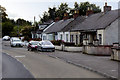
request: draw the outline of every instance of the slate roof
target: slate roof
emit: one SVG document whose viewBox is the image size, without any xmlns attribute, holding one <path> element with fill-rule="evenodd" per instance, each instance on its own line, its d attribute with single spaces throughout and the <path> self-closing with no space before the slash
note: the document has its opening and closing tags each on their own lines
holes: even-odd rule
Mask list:
<svg viewBox="0 0 120 80">
<path fill-rule="evenodd" d="M 97 13 L 90 16 L 83 21 L 83 22 L 76 25 L 75 28 L 72 29 L 72 31 L 78 31 L 87 30 L 91 30 L 104 29 L 108 26 L 114 21 L 120 17 L 120 9 L 116 9 L 118 10 L 113 10 L 106 13 L 102 13 L 101 11 L 101 13 Z"/>
<path fill-rule="evenodd" d="M 70 19 L 65 20 L 61 20 L 57 22 L 56 22 L 44 31 L 44 33 L 50 33 L 59 32 L 67 25 L 72 21 L 75 19 L 72 18 Z"/>
<path fill-rule="evenodd" d="M 69 31 L 73 28 L 78 24 L 84 21 L 85 20 L 85 16 L 80 16 L 78 17 L 72 21 L 61 30 L 62 31 L 64 32 Z"/>
</svg>

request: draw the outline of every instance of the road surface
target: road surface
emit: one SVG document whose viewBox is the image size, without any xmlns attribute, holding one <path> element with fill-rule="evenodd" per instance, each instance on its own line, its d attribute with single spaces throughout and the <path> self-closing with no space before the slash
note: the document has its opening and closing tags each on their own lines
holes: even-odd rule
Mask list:
<svg viewBox="0 0 120 80">
<path fill-rule="evenodd" d="M 3 43 L 2 52 L 5 53 L 9 54 L 11 56 L 16 59 L 24 65 L 25 65 L 25 68 L 36 78 L 104 78 L 104 77 L 100 75 L 90 71 L 84 69 L 73 65 L 71 64 L 69 64 L 59 59 L 52 58 L 46 55 L 42 54 L 44 52 L 35 52 L 27 51 L 27 49 L 25 48 L 11 48 L 8 41 L 3 41 Z M 4 69 L 5 68 L 7 67 L 3 67 L 3 71 Z M 53 52 L 56 53 L 57 53 L 57 51 Z M 16 66 L 14 65 L 13 65 L 14 67 Z M 51 53 L 50 51 L 49 53 Z M 4 64 L 4 60 L 3 63 Z M 15 63 L 14 61 L 13 63 Z M 4 66 L 6 65 L 2 65 Z M 9 71 L 8 69 L 7 71 Z M 6 58 L 5 59 L 6 61 Z M 8 63 L 9 65 L 9 62 Z M 4 71 L 3 72 L 4 74 Z"/>
</svg>

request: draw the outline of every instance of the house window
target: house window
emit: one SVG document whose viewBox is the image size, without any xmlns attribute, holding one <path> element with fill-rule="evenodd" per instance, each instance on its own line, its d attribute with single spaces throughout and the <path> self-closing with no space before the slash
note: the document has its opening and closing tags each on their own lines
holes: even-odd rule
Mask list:
<svg viewBox="0 0 120 80">
<path fill-rule="evenodd" d="M 89 35 L 88 34 L 84 34 L 84 39 L 89 39 Z"/>
<path fill-rule="evenodd" d="M 43 40 L 46 40 L 46 36 L 43 36 Z"/>
<path fill-rule="evenodd" d="M 66 42 L 68 42 L 68 34 L 66 34 Z"/>
<path fill-rule="evenodd" d="M 99 44 L 102 44 L 102 36 L 103 35 L 99 34 Z"/>
<path fill-rule="evenodd" d="M 61 33 L 60 38 L 62 41 L 62 35 Z"/>
<path fill-rule="evenodd" d="M 70 42 L 73 42 L 74 40 L 74 39 L 73 35 L 70 35 Z"/>
</svg>

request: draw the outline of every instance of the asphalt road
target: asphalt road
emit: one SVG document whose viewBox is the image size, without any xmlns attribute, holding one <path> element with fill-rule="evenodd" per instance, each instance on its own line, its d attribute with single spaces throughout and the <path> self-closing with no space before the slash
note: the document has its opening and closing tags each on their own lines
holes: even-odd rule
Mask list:
<svg viewBox="0 0 120 80">
<path fill-rule="evenodd" d="M 36 78 L 104 78 L 104 77 L 100 75 L 90 71 L 84 69 L 73 65 L 71 64 L 69 64 L 59 59 L 52 58 L 46 55 L 42 54 L 44 52 L 30 52 L 26 50 L 28 49 L 24 48 L 11 48 L 8 41 L 3 41 L 2 51 L 3 53 L 7 53 L 11 56 L 16 59 L 23 64 L 26 69 L 25 69 L 21 67 L 19 69 L 23 70 L 23 71 L 25 70 L 26 71 L 25 76 L 26 74 L 29 78 L 30 75 L 27 75 L 27 69 L 28 71 L 29 69 L 28 73 L 29 72 Z M 4 67 L 2 68 L 6 68 L 5 62 L 3 60 L 3 65 Z M 6 62 L 6 64 L 9 64 L 9 60 L 8 62 L 6 58 L 5 57 Z M 18 69 L 15 68 L 14 70 L 14 68 L 10 70 L 15 71 Z M 8 70 L 4 71 L 3 70 L 3 74 L 5 74 L 5 72 L 10 71 Z M 17 65 L 12 65 L 12 63 L 9 69 L 11 68 L 11 66 L 17 67 L 15 66 Z M 14 62 L 14 60 L 10 62 L 16 63 L 18 62 Z M 47 52 L 47 53 L 51 54 L 51 52 Z M 54 52 L 57 53 L 57 51 Z M 6 56 L 2 56 L 4 57 Z"/>
<path fill-rule="evenodd" d="M 10 56 L 4 53 L 2 53 L 2 78 L 34 78 L 32 74 L 22 65 L 24 64 L 22 64 L 18 61 Z"/>
</svg>

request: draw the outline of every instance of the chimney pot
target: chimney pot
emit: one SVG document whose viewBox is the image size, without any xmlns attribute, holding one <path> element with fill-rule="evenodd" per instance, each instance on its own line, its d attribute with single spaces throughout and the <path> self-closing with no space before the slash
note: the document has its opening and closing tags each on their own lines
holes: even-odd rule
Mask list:
<svg viewBox="0 0 120 80">
<path fill-rule="evenodd" d="M 111 11 L 111 6 L 108 6 L 106 1 L 104 8 L 104 11 L 105 13 L 109 11 Z"/>
</svg>

